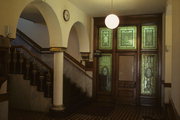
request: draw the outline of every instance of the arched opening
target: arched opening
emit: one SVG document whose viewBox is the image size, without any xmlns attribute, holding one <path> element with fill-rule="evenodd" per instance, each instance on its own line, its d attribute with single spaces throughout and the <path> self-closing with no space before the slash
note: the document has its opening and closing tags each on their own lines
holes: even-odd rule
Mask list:
<svg viewBox="0 0 180 120">
<path fill-rule="evenodd" d="M 61 39 L 61 32 L 59 22 L 56 15 L 51 7 L 46 3 L 42 1 L 36 1 L 27 5 L 21 13 L 17 27 L 17 35 L 16 33 L 17 38 L 11 43 L 17 47 L 12 47 L 11 57 L 10 64 L 10 72 L 13 74 L 9 76 L 10 82 L 8 83 L 10 94 L 9 104 L 10 108 L 14 109 L 18 109 L 34 111 L 47 112 L 51 106 L 52 102 L 52 81 L 53 81 L 51 76 L 53 76 L 52 70 L 53 66 L 53 54 L 42 54 L 46 49 L 51 47 L 55 43 L 61 44 L 62 40 Z"/>
<path fill-rule="evenodd" d="M 79 51 L 82 52 L 89 52 L 90 50 L 90 41 L 88 35 L 87 30 L 84 25 L 80 22 L 75 22 L 77 23 L 74 23 L 71 29 L 72 31 L 72 29 L 76 30 L 78 39 L 79 41 Z M 71 33 L 69 36 L 70 38 Z"/>
<path fill-rule="evenodd" d="M 83 58 L 81 58 L 80 49 L 80 44 L 79 46 L 80 43 L 77 31 L 75 27 L 76 26 L 73 26 L 70 31 L 68 42 L 68 44 L 66 52 L 77 60 L 79 61 Z"/>
</svg>

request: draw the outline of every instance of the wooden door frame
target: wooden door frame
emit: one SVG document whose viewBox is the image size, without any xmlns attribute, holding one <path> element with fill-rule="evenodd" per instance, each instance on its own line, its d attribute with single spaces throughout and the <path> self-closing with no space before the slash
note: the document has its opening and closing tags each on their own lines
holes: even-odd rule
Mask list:
<svg viewBox="0 0 180 120">
<path fill-rule="evenodd" d="M 147 52 L 144 50 L 140 50 L 141 42 L 140 43 L 141 37 L 141 26 L 144 25 L 149 25 L 154 24 L 158 26 L 158 44 L 158 48 L 156 52 L 158 53 L 159 57 L 158 56 L 159 62 L 159 67 L 158 71 L 159 71 L 157 86 L 159 87 L 158 92 L 158 100 L 160 103 L 161 99 L 161 86 L 162 78 L 161 80 L 162 72 L 162 14 L 160 13 L 156 14 L 140 15 L 125 16 L 121 16 L 119 17 L 121 21 L 119 26 L 130 26 L 134 25 L 137 26 L 138 30 L 137 28 L 137 49 L 137 61 L 140 61 L 141 58 L 140 57 L 142 52 Z M 98 51 L 98 29 L 101 27 L 105 27 L 104 20 L 106 18 L 102 17 L 96 17 L 98 18 L 94 18 L 94 48 L 93 46 L 94 52 L 94 54 L 97 49 Z M 93 78 L 94 76 L 93 85 L 93 98 L 96 99 L 97 95 L 97 83 L 97 74 L 96 76 L 97 70 L 97 62 L 98 62 L 96 57 L 94 57 L 94 63 Z M 137 98 L 137 104 L 140 104 L 140 96 L 141 96 L 140 89 L 140 72 L 139 74 L 140 66 L 140 62 L 138 62 L 137 65 L 137 82 L 136 80 L 138 88 L 137 89 Z M 116 28 L 114 31 L 113 29 L 113 45 L 114 49 L 110 50 L 112 53 L 114 55 L 119 52 L 127 52 L 129 51 L 123 50 L 117 50 L 116 45 L 116 40 L 115 42 L 117 32 Z M 112 86 L 112 97 L 114 98 L 116 94 L 115 92 L 115 88 L 116 87 Z M 112 75 L 115 76 L 116 76 L 115 72 L 115 65 L 113 64 Z M 117 59 L 116 58 L 114 59 L 113 57 L 113 62 Z M 131 52 L 135 52 L 133 49 Z M 156 51 L 151 51 L 154 52 Z"/>
</svg>

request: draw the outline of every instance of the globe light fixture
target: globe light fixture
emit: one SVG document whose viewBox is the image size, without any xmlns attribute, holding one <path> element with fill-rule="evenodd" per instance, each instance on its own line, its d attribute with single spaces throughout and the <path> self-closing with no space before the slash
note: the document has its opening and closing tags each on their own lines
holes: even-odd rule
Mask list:
<svg viewBox="0 0 180 120">
<path fill-rule="evenodd" d="M 118 16 L 114 14 L 108 14 L 110 15 L 106 16 L 105 20 L 105 24 L 107 28 L 112 29 L 114 29 L 119 25 L 120 21 Z M 111 0 L 111 13 L 113 10 L 113 0 Z"/>
<path fill-rule="evenodd" d="M 110 15 L 106 16 L 105 20 L 105 24 L 107 28 L 112 29 L 114 29 L 119 25 L 120 21 L 117 15 L 113 14 L 108 14 Z"/>
</svg>

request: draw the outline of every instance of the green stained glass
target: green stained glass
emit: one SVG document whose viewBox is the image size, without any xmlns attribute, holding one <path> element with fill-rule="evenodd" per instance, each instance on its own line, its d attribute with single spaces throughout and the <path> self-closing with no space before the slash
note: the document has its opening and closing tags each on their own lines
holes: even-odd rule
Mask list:
<svg viewBox="0 0 180 120">
<path fill-rule="evenodd" d="M 110 54 L 103 54 L 99 59 L 99 72 L 98 70 L 99 74 L 99 80 L 100 82 L 99 87 L 101 91 L 103 91 L 110 92 L 111 90 L 111 84 L 112 68 L 112 55 Z"/>
<path fill-rule="evenodd" d="M 124 27 L 118 27 L 117 37 L 118 37 L 117 45 L 117 49 L 136 49 L 136 45 L 137 27 L 135 26 L 128 26 Z"/>
<path fill-rule="evenodd" d="M 157 55 L 155 54 L 142 54 L 141 59 L 142 63 L 141 61 L 141 93 L 142 95 L 146 95 L 151 96 L 155 94 L 156 86 L 157 70 Z"/>
<path fill-rule="evenodd" d="M 107 28 L 100 28 L 99 31 L 99 49 L 112 49 L 112 30 Z"/>
<path fill-rule="evenodd" d="M 157 49 L 157 26 L 156 25 L 152 25 L 150 26 L 142 26 L 142 47 L 141 45 L 142 49 Z"/>
</svg>

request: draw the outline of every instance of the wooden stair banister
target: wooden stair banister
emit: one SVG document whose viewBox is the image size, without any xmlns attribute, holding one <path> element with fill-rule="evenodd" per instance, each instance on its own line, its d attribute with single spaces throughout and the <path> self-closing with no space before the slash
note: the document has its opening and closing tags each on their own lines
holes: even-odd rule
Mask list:
<svg viewBox="0 0 180 120">
<path fill-rule="evenodd" d="M 85 74 L 85 75 L 91 79 L 94 79 L 92 77 L 85 72 L 86 71 L 85 66 L 73 57 L 66 52 L 64 52 L 64 58 L 74 65 L 74 66 Z"/>
<path fill-rule="evenodd" d="M 10 51 L 11 53 L 11 59 L 9 65 L 11 70 L 10 73 L 15 74 L 24 74 L 24 80 L 30 80 L 30 84 L 34 86 L 37 86 L 37 90 L 41 92 L 44 92 L 44 96 L 47 97 L 52 97 L 53 79 L 53 69 L 50 67 L 44 62 L 30 51 L 26 48 L 23 46 L 12 46 Z M 25 55 L 21 56 L 23 52 Z"/>
<path fill-rule="evenodd" d="M 21 31 L 20 31 L 18 28 L 16 33 L 21 39 L 22 37 L 22 41 L 23 40 L 35 50 L 39 53 L 44 54 L 51 54 L 52 52 L 51 53 L 50 48 L 43 48 L 39 45 L 36 43 L 30 38 Z"/>
<path fill-rule="evenodd" d="M 15 48 L 13 49 L 19 48 L 24 50 L 25 51 L 31 56 L 44 66 L 50 71 L 53 72 L 53 69 L 51 68 L 45 63 L 35 55 L 33 53 L 23 46 L 11 46 L 11 48 Z"/>
<path fill-rule="evenodd" d="M 17 35 L 23 39 L 21 40 L 23 40 L 29 45 L 33 48 L 39 53 L 44 54 L 52 54 L 54 53 L 50 51 L 50 48 L 43 48 L 39 45 L 36 43 L 30 38 L 21 31 L 18 29 L 17 30 Z M 69 54 L 66 52 L 64 52 L 64 58 L 73 64 L 80 70 L 84 73 L 85 73 L 85 75 L 92 79 L 92 77 L 90 76 L 85 72 L 86 70 L 85 66 Z"/>
</svg>

